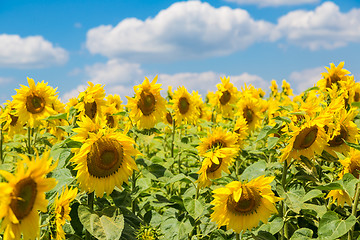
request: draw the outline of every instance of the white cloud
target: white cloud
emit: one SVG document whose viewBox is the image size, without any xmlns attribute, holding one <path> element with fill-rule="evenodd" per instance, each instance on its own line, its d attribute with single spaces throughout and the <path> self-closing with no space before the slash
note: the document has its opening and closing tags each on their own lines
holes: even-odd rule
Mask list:
<svg viewBox="0 0 360 240">
<path fill-rule="evenodd" d="M 315 85 L 322 77 L 321 73 L 326 71 L 327 70 L 323 67 L 319 67 L 315 68 L 307 69 L 300 71 L 292 72 L 289 77 L 289 81 L 294 84 L 295 84 L 295 87 L 291 87 L 295 90 L 296 95 Z"/>
<path fill-rule="evenodd" d="M 62 48 L 58 47 L 54 47 L 52 43 L 46 40 L 41 36 L 31 36 L 22 38 L 18 35 L 0 34 L 0 67 L 25 68 L 40 68 L 56 64 L 64 64 L 68 59 L 68 55 L 67 51 Z"/>
<path fill-rule="evenodd" d="M 340 12 L 339 8 L 334 2 L 325 2 L 313 11 L 295 10 L 279 18 L 276 30 L 291 43 L 313 50 L 324 49 L 332 49 L 344 46 L 351 42 L 360 42 L 360 9 L 355 8 L 346 13 Z"/>
<path fill-rule="evenodd" d="M 257 5 L 261 7 L 279 6 L 283 6 L 307 4 L 312 4 L 317 3 L 320 1 L 318 0 L 227 0 L 225 1 L 232 2 L 239 4 L 252 5 Z"/>
<path fill-rule="evenodd" d="M 122 100 L 126 103 L 126 96 L 134 96 L 134 89 L 133 87 L 142 83 L 146 75 L 151 82 L 156 75 L 150 74 L 145 74 L 144 71 L 139 64 L 136 64 L 122 61 L 122 60 L 113 59 L 105 63 L 99 63 L 86 67 L 85 71 L 88 76 L 88 80 L 96 84 L 98 83 L 106 85 L 104 88 L 107 94 L 119 94 Z M 216 91 L 216 84 L 221 82 L 220 78 L 227 75 L 210 71 L 209 72 L 195 73 L 188 72 L 172 74 L 158 74 L 158 83 L 162 84 L 162 93 L 165 97 L 168 86 L 172 86 L 173 90 L 177 89 L 180 86 L 185 86 L 189 92 L 198 91 L 204 98 L 208 91 Z M 248 85 L 251 84 L 257 88 L 267 88 L 268 85 L 261 77 L 247 73 L 244 73 L 240 75 L 230 75 L 230 81 L 240 90 L 244 83 Z M 82 84 L 75 89 L 70 91 L 62 96 L 62 100 L 66 101 L 72 97 L 78 96 L 79 92 L 85 90 L 87 84 Z"/>
<path fill-rule="evenodd" d="M 76 87 L 76 88 L 71 90 L 71 91 L 64 93 L 60 98 L 60 100 L 64 103 L 68 102 L 69 99 L 75 97 L 76 97 L 80 94 L 79 93 L 84 91 L 87 87 L 88 86 L 83 84 Z"/>
<path fill-rule="evenodd" d="M 104 25 L 91 29 L 87 33 L 87 37 L 86 46 L 91 53 L 104 55 L 110 58 L 120 57 L 132 60 L 143 61 L 162 60 L 162 61 L 178 59 L 194 59 L 212 56 L 217 56 L 226 55 L 239 50 L 246 48 L 255 42 L 262 41 L 268 41 L 270 34 L 275 26 L 267 21 L 253 20 L 247 11 L 240 9 L 233 9 L 226 7 L 215 8 L 206 2 L 194 1 L 176 2 L 168 8 L 161 11 L 153 18 L 149 18 L 144 21 L 134 18 L 127 18 L 120 22 L 116 26 L 108 25 Z"/>
<path fill-rule="evenodd" d="M 13 79 L 9 77 L 0 77 L 0 84 L 5 84 L 13 81 Z"/>
</svg>

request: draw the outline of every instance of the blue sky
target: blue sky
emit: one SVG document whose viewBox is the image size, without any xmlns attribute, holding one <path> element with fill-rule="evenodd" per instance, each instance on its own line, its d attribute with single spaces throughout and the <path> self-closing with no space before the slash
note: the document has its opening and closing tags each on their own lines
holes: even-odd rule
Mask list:
<svg viewBox="0 0 360 240">
<path fill-rule="evenodd" d="M 20 84 L 27 84 L 26 76 L 38 81 L 44 80 L 54 87 L 58 87 L 59 96 L 65 101 L 70 97 L 76 96 L 87 85 L 87 81 L 104 84 L 107 93 L 118 93 L 123 100 L 133 95 L 133 86 L 141 83 L 145 76 L 152 78 L 157 74 L 165 90 L 170 84 L 174 88 L 184 84 L 190 91 L 197 90 L 204 96 L 209 90 L 215 91 L 221 76 L 229 75 L 232 82 L 240 89 L 244 82 L 267 90 L 272 79 L 276 80 L 280 86 L 282 80 L 286 79 L 297 93 L 313 85 L 331 62 L 337 64 L 345 60 L 345 66 L 355 77 L 356 82 L 360 77 L 360 1 L 280 0 L 159 1 L 122 0 L 84 1 L 77 0 L 47 1 L 8 1 L 0 0 L 0 93 L 0 101 L 4 102 L 15 94 Z"/>
</svg>

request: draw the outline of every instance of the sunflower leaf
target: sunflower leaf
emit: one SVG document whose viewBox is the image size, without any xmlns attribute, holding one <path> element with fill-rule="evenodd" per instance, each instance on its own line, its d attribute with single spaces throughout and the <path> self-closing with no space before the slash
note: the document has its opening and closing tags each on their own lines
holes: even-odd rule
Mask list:
<svg viewBox="0 0 360 240">
<path fill-rule="evenodd" d="M 305 228 L 301 228 L 297 230 L 296 230 L 292 236 L 291 236 L 290 240 L 310 240 L 314 238 L 312 238 L 313 234 L 313 231 L 311 229 Z"/>
<path fill-rule="evenodd" d="M 186 210 L 195 220 L 201 216 L 205 208 L 204 206 L 199 200 L 191 198 L 185 198 L 184 201 L 184 206 Z"/>
<path fill-rule="evenodd" d="M 338 215 L 334 212 L 332 211 L 328 211 L 330 212 L 325 213 L 320 220 L 319 225 L 318 233 L 319 237 L 319 240 L 331 240 L 336 239 L 344 235 L 354 226 L 356 222 L 356 218 L 352 215 L 348 218 L 345 220 L 339 219 Z"/>
</svg>

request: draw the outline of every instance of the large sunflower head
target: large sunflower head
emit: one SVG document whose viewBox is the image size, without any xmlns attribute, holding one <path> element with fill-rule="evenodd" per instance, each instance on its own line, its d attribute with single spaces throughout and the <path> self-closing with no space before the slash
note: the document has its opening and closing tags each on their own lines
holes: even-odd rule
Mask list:
<svg viewBox="0 0 360 240">
<path fill-rule="evenodd" d="M 291 124 L 289 130 L 290 140 L 288 141 L 288 145 L 282 150 L 282 154 L 280 160 L 281 162 L 285 160 L 298 159 L 299 161 L 301 155 L 311 159 L 317 154 L 320 155 L 327 144 L 328 137 L 327 136 L 324 129 L 324 125 L 322 121 L 308 118 L 308 116 L 305 116 L 306 120 L 300 127 Z"/>
<path fill-rule="evenodd" d="M 4 239 L 20 239 L 22 233 L 24 239 L 34 239 L 39 236 L 39 219 L 38 210 L 45 212 L 47 211 L 48 200 L 45 199 L 45 193 L 53 188 L 56 184 L 55 178 L 46 178 L 46 175 L 56 167 L 56 165 L 51 165 L 51 159 L 49 156 L 49 152 L 45 152 L 40 159 L 38 156 L 35 160 L 31 160 L 26 156 L 22 154 L 23 160 L 18 162 L 15 174 L 0 170 L 0 174 L 5 178 L 7 182 L 0 183 L 0 189 L 1 193 L 0 198 L 0 218 L 2 220 L 0 229 L 5 230 L 4 235 Z"/>
<path fill-rule="evenodd" d="M 57 240 L 65 239 L 65 233 L 63 229 L 63 226 L 66 222 L 66 220 L 71 221 L 70 212 L 71 211 L 70 204 L 75 198 L 78 192 L 78 188 L 72 188 L 64 187 L 60 197 L 58 193 L 57 196 L 53 205 L 53 207 L 52 212 L 54 216 L 54 221 L 50 223 L 53 225 L 52 237 Z"/>
<path fill-rule="evenodd" d="M 360 151 L 353 148 L 350 148 L 349 156 L 343 160 L 339 160 L 340 163 L 342 164 L 343 168 L 342 172 L 340 172 L 339 177 L 342 178 L 344 174 L 349 173 L 351 173 L 354 177 L 359 178 L 360 176 Z"/>
<path fill-rule="evenodd" d="M 57 96 L 56 90 L 49 86 L 43 80 L 41 83 L 39 82 L 35 85 L 34 79 L 27 78 L 29 87 L 22 85 L 21 84 L 21 88 L 16 90 L 17 94 L 13 96 L 13 101 L 14 107 L 17 111 L 19 119 L 23 124 L 27 123 L 29 127 L 34 127 L 39 125 L 41 120 L 51 115 L 55 115 L 56 111 L 52 108 Z"/>
<path fill-rule="evenodd" d="M 81 117 L 85 115 L 94 121 L 96 117 L 101 117 L 102 115 L 102 108 L 105 106 L 106 102 L 104 99 L 105 97 L 105 92 L 104 87 L 100 84 L 96 84 L 95 86 L 92 82 L 88 82 L 89 86 L 84 90 L 86 91 L 81 92 L 78 97 L 79 102 L 75 105 L 75 108 L 78 109 L 79 113 L 79 117 Z"/>
<path fill-rule="evenodd" d="M 189 93 L 185 87 L 181 86 L 176 91 L 175 89 L 173 97 L 171 101 L 173 110 L 174 110 L 174 117 L 175 123 L 180 124 L 183 120 L 188 123 L 194 123 L 197 119 L 199 116 L 199 109 L 197 105 L 198 101 L 194 100 L 194 97 Z"/>
<path fill-rule="evenodd" d="M 166 102 L 164 98 L 160 94 L 161 84 L 156 84 L 157 75 L 150 84 L 149 80 L 145 77 L 144 83 L 134 87 L 135 93 L 135 98 L 131 98 L 127 97 L 128 101 L 127 108 L 131 110 L 130 113 L 130 118 L 136 123 L 139 128 L 144 128 L 148 129 L 154 127 L 156 123 L 161 122 L 162 118 L 166 111 Z"/>
<path fill-rule="evenodd" d="M 340 62 L 338 66 L 336 67 L 333 62 L 332 64 L 331 62 L 330 67 L 331 68 L 325 67 L 326 68 L 328 72 L 326 72 L 322 73 L 323 79 L 319 80 L 318 83 L 319 87 L 323 90 L 325 90 L 328 88 L 333 88 L 333 84 L 339 86 L 340 82 L 342 81 L 346 81 L 346 76 L 351 73 L 348 70 L 344 69 L 343 70 L 344 62 Z"/>
<path fill-rule="evenodd" d="M 226 117 L 233 117 L 235 105 L 238 99 L 238 92 L 237 88 L 233 86 L 233 85 L 230 81 L 230 76 L 221 78 L 221 83 L 216 85 L 217 86 L 217 90 L 213 99 L 216 101 L 212 104 L 215 106 L 219 109 L 221 114 L 222 114 Z"/>
<path fill-rule="evenodd" d="M 76 165 L 75 170 L 77 170 L 77 180 L 81 188 L 87 192 L 91 192 L 95 191 L 96 196 L 102 197 L 104 193 L 110 194 L 116 185 L 119 189 L 124 182 L 128 182 L 128 177 L 132 174 L 133 170 L 137 170 L 136 164 L 133 158 L 140 152 L 134 148 L 135 143 L 133 139 L 111 129 L 106 130 L 100 130 L 96 133 L 91 135 L 84 143 L 80 149 L 71 160 Z"/>
<path fill-rule="evenodd" d="M 214 200 L 210 203 L 214 205 L 213 209 L 214 211 L 211 215 L 211 219 L 220 227 L 225 225 L 227 229 L 231 229 L 240 234 L 241 230 L 251 229 L 259 225 L 260 221 L 266 224 L 270 215 L 277 212 L 275 205 L 276 202 L 281 200 L 281 198 L 275 196 L 271 189 L 270 183 L 274 180 L 275 177 L 267 177 L 261 176 L 255 179 L 254 179 L 247 183 L 243 183 L 238 181 L 231 182 L 222 188 L 219 188 L 213 191 L 214 195 L 213 194 Z"/>
</svg>

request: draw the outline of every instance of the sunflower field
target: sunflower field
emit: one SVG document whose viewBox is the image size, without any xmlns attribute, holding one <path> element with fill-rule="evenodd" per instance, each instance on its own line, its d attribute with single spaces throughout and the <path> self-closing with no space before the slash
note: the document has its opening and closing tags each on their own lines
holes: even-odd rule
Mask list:
<svg viewBox="0 0 360 240">
<path fill-rule="evenodd" d="M 209 92 L 203 99 L 196 90 L 191 93 L 184 87 L 169 88 L 165 98 L 160 95 L 161 86 L 156 77 L 151 81 L 146 77 L 142 84 L 134 86 L 134 95 L 124 105 L 119 95 L 106 95 L 103 85 L 88 82 L 87 89 L 65 103 L 61 102 L 55 89 L 43 81 L 35 83 L 34 79 L 28 78 L 28 86 L 21 85 L 14 96 L 1 107 L 0 158 L 0 239 L 109 239 L 143 240 L 162 239 L 210 240 L 214 239 L 303 240 L 360 239 L 360 227 L 358 219 L 360 188 L 360 147 L 358 143 L 360 122 L 360 86 L 341 61 L 337 67 L 332 62 L 315 85 L 295 97 L 289 84 L 284 79 L 280 89 L 274 79 L 269 89 L 257 89 L 252 85 L 234 86 L 229 77 L 220 77 L 216 92 Z"/>
</svg>

